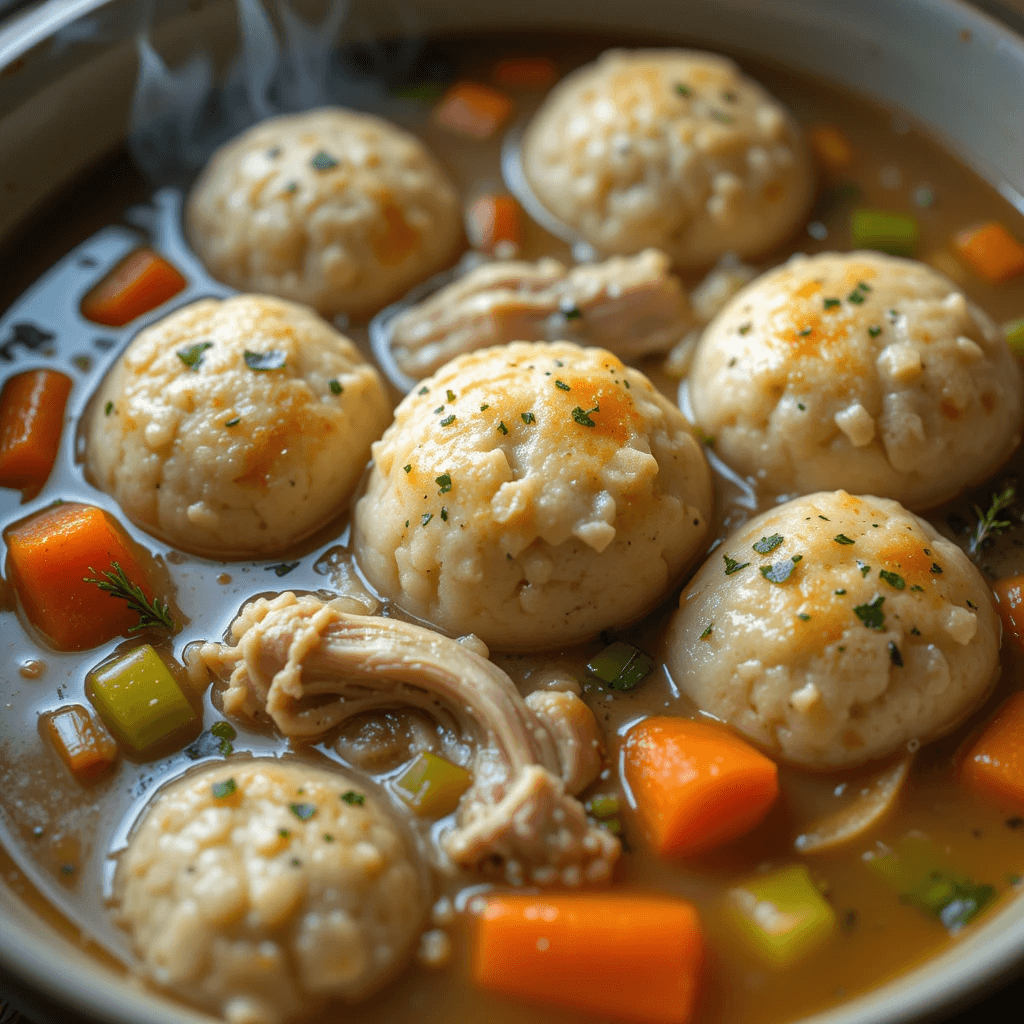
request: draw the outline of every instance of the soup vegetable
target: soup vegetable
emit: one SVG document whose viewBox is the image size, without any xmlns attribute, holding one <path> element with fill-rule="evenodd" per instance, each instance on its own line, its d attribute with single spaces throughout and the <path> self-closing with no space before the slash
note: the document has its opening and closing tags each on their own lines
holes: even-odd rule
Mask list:
<svg viewBox="0 0 1024 1024">
<path fill-rule="evenodd" d="M 742 70 L 719 54 L 494 37 L 454 42 L 459 61 L 395 91 L 387 116 L 330 108 L 262 121 L 219 150 L 186 196 L 167 188 L 64 255 L 1 319 L 0 471 L 5 551 L 3 629 L 8 648 L 0 738 L 2 863 L 27 901 L 125 973 L 232 1024 L 270 1024 L 300 1018 L 743 1024 L 790 1019 L 835 1005 L 946 948 L 1018 889 L 1024 873 L 1021 664 L 1024 632 L 1017 472 L 1024 392 L 1016 353 L 1024 346 L 1024 220 L 988 188 L 899 117 L 773 69 Z M 109 181 L 111 217 L 125 205 Z"/>
</svg>

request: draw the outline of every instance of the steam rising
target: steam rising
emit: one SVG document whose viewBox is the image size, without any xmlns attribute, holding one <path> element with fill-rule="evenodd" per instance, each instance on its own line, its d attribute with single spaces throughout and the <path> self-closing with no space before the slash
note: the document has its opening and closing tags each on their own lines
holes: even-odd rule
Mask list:
<svg viewBox="0 0 1024 1024">
<path fill-rule="evenodd" d="M 272 5 L 262 0 L 235 0 L 240 48 L 224 79 L 218 82 L 213 57 L 209 52 L 198 51 L 177 68 L 171 69 L 153 46 L 148 26 L 138 33 L 139 72 L 130 117 L 129 147 L 143 171 L 157 183 L 182 183 L 192 177 L 217 147 L 253 123 L 275 114 L 299 111 L 326 104 L 341 104 L 402 120 L 403 108 L 409 106 L 387 90 L 412 78 L 422 63 L 423 48 L 407 8 L 385 9 L 384 15 L 392 26 L 405 17 L 405 34 L 400 42 L 378 42 L 373 31 L 354 23 L 349 0 L 331 0 L 320 22 L 307 22 L 294 10 L 291 0 L 278 0 Z M 357 51 L 352 44 L 358 33 L 364 37 Z M 343 31 L 350 37 L 344 48 Z"/>
</svg>

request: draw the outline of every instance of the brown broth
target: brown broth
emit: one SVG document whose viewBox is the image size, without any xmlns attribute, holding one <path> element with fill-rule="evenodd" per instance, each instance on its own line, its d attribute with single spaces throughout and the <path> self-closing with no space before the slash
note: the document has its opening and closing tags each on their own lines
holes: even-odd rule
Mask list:
<svg viewBox="0 0 1024 1024">
<path fill-rule="evenodd" d="M 1008 692 L 1022 687 L 1022 664 L 1008 644 L 999 692 L 955 735 L 921 754 L 897 810 L 881 827 L 839 851 L 806 860 L 844 924 L 830 943 L 794 968 L 774 971 L 757 965 L 732 938 L 718 909 L 727 885 L 763 867 L 796 862 L 791 842 L 812 817 L 834 803 L 833 791 L 850 773 L 814 776 L 782 768 L 783 800 L 754 834 L 706 859 L 684 864 L 662 862 L 648 849 L 631 811 L 622 815 L 626 849 L 616 876 L 617 887 L 682 895 L 699 907 L 710 943 L 708 977 L 698 1016 L 700 1024 L 772 1024 L 825 1008 L 881 983 L 943 948 L 950 940 L 941 924 L 899 901 L 861 865 L 861 852 L 919 829 L 934 839 L 973 880 L 991 882 L 1004 897 L 1015 888 L 1008 878 L 1024 872 L 1024 831 L 1006 827 L 1009 809 L 980 804 L 957 785 L 950 765 L 958 743 Z M 83 940 L 130 964 L 129 940 L 112 923 L 106 904 L 113 867 L 109 852 L 123 845 L 128 828 L 160 785 L 215 753 L 194 760 L 181 750 L 149 764 L 122 759 L 115 773 L 87 787 L 75 782 L 37 730 L 38 715 L 68 702 L 85 703 L 84 674 L 120 645 L 68 656 L 42 648 L 22 622 L 6 585 L 0 603 L 3 664 L 0 686 L 0 868 L 19 879 L 27 901 L 66 922 Z M 69 227 L 58 212 L 41 221 L 42 229 L 16 241 L 21 275 L 0 288 L 0 301 L 15 303 L 0 323 L 32 322 L 56 334 L 51 353 L 17 350 L 10 372 L 41 365 L 61 366 L 76 382 L 68 410 L 77 417 L 113 360 L 144 321 L 110 332 L 83 322 L 75 311 L 81 295 L 144 236 L 190 276 L 190 286 L 172 305 L 226 289 L 204 279 L 201 269 L 181 253 L 174 193 L 162 192 L 156 202 L 172 203 L 141 234 L 117 225 L 93 234 L 143 194 L 136 180 L 125 194 L 125 162 L 120 158 L 91 175 Z M 859 205 L 915 212 L 923 231 L 919 254 L 957 269 L 948 249 L 952 234 L 965 226 L 996 218 L 1024 238 L 1024 217 L 933 141 L 888 111 L 788 71 L 741 63 L 792 109 L 805 127 L 822 121 L 839 125 L 853 143 L 857 160 L 847 176 L 862 190 Z M 176 602 L 190 620 L 173 642 L 177 658 L 191 640 L 221 637 L 242 603 L 255 594 L 288 588 L 315 590 L 332 586 L 327 555 L 346 557 L 344 524 L 334 523 L 286 560 L 300 565 L 279 578 L 272 563 L 241 561 L 225 565 L 170 551 L 125 521 L 110 498 L 89 486 L 74 455 L 74 431 L 68 428 L 55 472 L 41 495 L 23 507 L 13 491 L 0 492 L 0 524 L 4 527 L 60 497 L 96 503 L 116 515 L 133 537 L 160 557 L 175 587 Z M 361 1024 L 413 1019 L 429 1024 L 484 1020 L 499 1024 L 524 1020 L 522 1007 L 474 990 L 468 973 L 471 915 L 463 911 L 449 928 L 454 948 L 449 966 L 433 970 L 413 962 L 385 992 L 336 1016 Z M 499 166 L 500 139 L 467 142 L 430 122 L 428 106 L 412 107 L 406 124 L 424 140 L 459 185 L 467 204 L 484 192 L 503 191 Z M 484 81 L 499 55 L 551 55 L 563 73 L 621 41 L 546 36 L 457 39 L 449 49 L 463 55 L 459 76 Z M 691 712 L 662 669 L 632 694 L 592 690 L 586 696 L 606 732 L 610 770 L 595 791 L 616 789 L 619 734 L 646 713 Z M 1024 282 L 990 286 L 964 269 L 957 283 L 999 322 L 1024 315 Z M 313 748 L 285 744 L 272 734 L 236 722 L 238 754 L 291 754 L 344 767 L 326 742 Z M 793 251 L 848 250 L 847 204 L 821 216 L 829 232 L 823 241 L 802 233 L 759 265 L 773 266 Z M 1024 570 L 1024 531 L 1017 527 L 985 553 L 990 576 Z M 971 499 L 987 505 L 990 486 L 932 514 L 935 526 L 962 544 L 955 517 L 972 524 Z M 658 612 L 622 635 L 655 654 L 675 594 Z M 532 223 L 527 230 L 524 257 L 569 256 L 566 245 Z M 553 658 L 494 657 L 526 689 L 530 673 Z M 437 887 L 464 910 L 481 880 L 464 877 Z M 568 1024 L 579 1016 L 540 1008 L 528 1014 L 535 1024 Z M 749 512 L 730 506 L 730 488 L 719 480 L 723 511 L 733 527 Z M 557 655 L 579 671 L 598 642 Z M 525 117 L 541 98 L 536 92 L 518 95 L 517 117 Z M 914 206 L 915 188 L 931 187 L 936 203 L 925 210 Z M 206 728 L 220 718 L 214 693 L 203 696 Z M 24 284 L 53 264 L 37 289 L 14 301 Z M 1020 454 L 991 484 L 1024 469 Z M 652 364 L 645 368 L 674 396 L 674 385 Z M 32 660 L 46 663 L 41 676 L 18 669 Z M 366 327 L 356 324 L 349 333 L 366 349 Z"/>
</svg>

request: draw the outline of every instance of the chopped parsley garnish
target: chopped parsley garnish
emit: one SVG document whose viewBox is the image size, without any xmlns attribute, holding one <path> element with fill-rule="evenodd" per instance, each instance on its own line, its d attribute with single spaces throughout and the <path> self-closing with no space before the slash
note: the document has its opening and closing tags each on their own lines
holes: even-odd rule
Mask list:
<svg viewBox="0 0 1024 1024">
<path fill-rule="evenodd" d="M 446 398 L 447 402 L 454 402 L 457 396 L 455 394 L 451 389 L 446 389 Z"/>
<path fill-rule="evenodd" d="M 859 605 L 853 608 L 854 613 L 866 627 L 879 631 L 883 631 L 885 617 L 882 608 L 885 598 L 880 595 L 876 595 L 871 602 Z"/>
<path fill-rule="evenodd" d="M 363 805 L 365 801 L 365 796 L 350 789 L 341 795 L 341 800 L 347 804 L 352 805 Z"/>
<path fill-rule="evenodd" d="M 759 571 L 765 579 L 774 584 L 784 584 L 791 576 L 797 563 L 803 558 L 798 554 L 782 560 L 769 566 L 762 566 Z"/>
<path fill-rule="evenodd" d="M 752 563 L 741 563 L 727 555 L 723 553 L 723 558 L 725 562 L 725 575 L 730 575 L 747 567 Z"/>
<path fill-rule="evenodd" d="M 590 660 L 586 667 L 588 675 L 607 685 L 613 690 L 628 691 L 635 689 L 651 672 L 655 666 L 652 658 L 632 645 L 619 640 L 610 644 Z"/>
<path fill-rule="evenodd" d="M 228 779 L 212 784 L 212 793 L 215 799 L 226 799 L 235 793 L 237 789 L 237 784 L 233 778 Z"/>
<path fill-rule="evenodd" d="M 841 300 L 837 298 L 824 298 L 824 309 L 827 310 L 837 307 L 841 306 Z"/>
<path fill-rule="evenodd" d="M 446 507 L 442 506 L 440 513 L 440 517 L 442 521 L 448 521 L 448 512 Z"/>
<path fill-rule="evenodd" d="M 714 109 L 709 113 L 713 118 L 721 123 L 729 125 L 733 124 L 735 120 L 733 116 L 723 111 Z"/>
<path fill-rule="evenodd" d="M 434 479 L 439 488 L 438 494 L 443 494 L 451 492 L 452 488 L 452 481 L 449 473 L 445 473 Z"/>
<path fill-rule="evenodd" d="M 245 349 L 244 354 L 244 361 L 249 369 L 259 372 L 278 370 L 286 366 L 286 355 L 278 350 L 271 350 L 262 354 Z"/>
<path fill-rule="evenodd" d="M 896 573 L 885 570 L 879 570 L 879 577 L 885 582 L 895 589 L 900 591 L 904 590 L 906 585 L 904 579 Z"/>
<path fill-rule="evenodd" d="M 195 370 L 202 364 L 205 351 L 213 347 L 213 343 L 209 342 L 199 342 L 190 346 L 177 350 L 177 355 L 183 364 L 190 369 Z"/>
<path fill-rule="evenodd" d="M 528 425 L 536 423 L 536 418 L 533 412 L 525 412 L 521 414 L 521 418 L 524 423 Z"/>
<path fill-rule="evenodd" d="M 278 832 L 279 837 L 285 839 L 290 838 L 291 832 L 287 829 L 281 828 Z"/>
<path fill-rule="evenodd" d="M 768 537 L 763 537 L 752 545 L 753 550 L 760 554 L 765 554 L 769 553 L 782 544 L 784 537 L 779 534 L 774 534 Z"/>
<path fill-rule="evenodd" d="M 114 409 L 114 405 L 113 401 L 107 401 L 104 408 L 104 412 L 106 416 L 110 416 Z"/>
<path fill-rule="evenodd" d="M 93 575 L 83 578 L 84 582 L 91 583 L 115 598 L 125 601 L 130 609 L 138 614 L 139 618 L 138 624 L 130 628 L 129 633 L 151 627 L 161 627 L 173 632 L 178 627 L 170 614 L 168 605 L 155 598 L 151 602 L 146 596 L 140 586 L 129 579 L 118 561 L 112 561 L 110 570 L 103 570 L 97 578 L 96 570 L 90 566 L 88 571 Z"/>
<path fill-rule="evenodd" d="M 325 833 L 323 837 L 324 842 L 328 842 L 329 843 L 334 841 L 334 835 Z"/>
<path fill-rule="evenodd" d="M 923 592 L 924 588 L 919 585 L 915 584 L 910 587 L 910 591 Z"/>
<path fill-rule="evenodd" d="M 489 408 L 489 404 L 484 404 L 480 406 L 480 410 L 481 412 L 485 411 Z"/>
<path fill-rule="evenodd" d="M 922 635 L 919 629 L 916 626 L 911 628 L 910 633 L 916 636 L 920 636 Z"/>
<path fill-rule="evenodd" d="M 213 724 L 210 730 L 211 735 L 219 741 L 218 745 L 219 753 L 225 757 L 232 755 L 234 749 L 231 741 L 235 739 L 237 735 L 236 730 L 227 721 L 220 721 Z"/>
<path fill-rule="evenodd" d="M 583 410 L 581 406 L 576 406 L 571 413 L 573 419 L 577 424 L 592 428 L 596 426 L 595 421 L 589 416 L 588 412 Z"/>
<path fill-rule="evenodd" d="M 571 386 L 558 379 L 555 379 L 555 386 L 560 389 L 567 392 L 571 390 Z"/>
<path fill-rule="evenodd" d="M 855 290 L 848 295 L 848 301 L 855 304 L 862 304 L 865 300 L 865 296 L 860 292 Z"/>
<path fill-rule="evenodd" d="M 562 310 L 563 314 L 567 320 L 574 320 L 582 317 L 582 312 L 577 305 L 572 305 Z"/>
<path fill-rule="evenodd" d="M 797 406 L 799 411 L 806 411 L 806 406 L 802 403 L 798 403 Z"/>
<path fill-rule="evenodd" d="M 313 156 L 310 162 L 312 167 L 319 171 L 324 171 L 332 169 L 338 165 L 338 160 L 322 149 Z"/>
<path fill-rule="evenodd" d="M 738 328 L 738 333 L 741 335 L 745 335 L 751 330 L 752 326 L 751 322 L 746 322 Z"/>
<path fill-rule="evenodd" d="M 445 427 L 449 426 L 456 421 L 456 414 L 452 414 L 440 421 L 440 426 Z"/>
<path fill-rule="evenodd" d="M 699 639 L 702 640 L 709 638 L 713 631 L 714 625 L 713 621 L 707 625 L 707 626 L 701 634 L 700 633 Z"/>
<path fill-rule="evenodd" d="M 315 805 L 308 803 L 293 803 L 289 805 L 290 811 L 301 821 L 309 820 L 315 813 L 316 809 Z"/>
<path fill-rule="evenodd" d="M 688 86 L 681 82 L 677 82 L 674 87 L 677 94 L 686 97 L 691 97 L 693 94 L 693 90 Z"/>
<path fill-rule="evenodd" d="M 888 644 L 888 648 L 891 664 L 896 667 L 903 667 L 904 664 L 902 655 L 896 643 L 891 640 Z"/>
<path fill-rule="evenodd" d="M 411 464 L 407 464 L 403 467 L 404 473 L 409 474 L 410 473 L 412 468 Z"/>
<path fill-rule="evenodd" d="M 798 613 L 797 617 L 803 621 L 809 621 L 811 617 L 809 614 L 803 613 Z"/>
<path fill-rule="evenodd" d="M 417 392 L 418 395 L 425 395 L 429 393 L 429 387 L 423 385 Z"/>
<path fill-rule="evenodd" d="M 881 326 L 873 325 L 868 328 L 868 333 L 870 337 L 875 338 L 881 334 L 882 330 Z"/>
<path fill-rule="evenodd" d="M 862 575 L 865 579 L 872 567 L 868 565 L 860 560 L 856 560 L 856 564 Z"/>
<path fill-rule="evenodd" d="M 835 595 L 840 596 L 845 595 L 847 592 L 845 588 L 837 589 L 834 592 Z"/>
<path fill-rule="evenodd" d="M 798 332 L 800 337 L 805 337 L 809 336 L 812 332 L 812 327 L 806 327 Z"/>
<path fill-rule="evenodd" d="M 421 517 L 421 525 L 426 526 L 431 521 L 433 517 L 432 513 L 424 513 Z"/>
<path fill-rule="evenodd" d="M 944 571 L 937 563 L 933 562 L 929 571 L 933 574 L 940 574 Z"/>
<path fill-rule="evenodd" d="M 855 544 L 855 541 L 844 534 L 840 533 L 833 538 L 835 542 L 841 545 L 850 545 Z"/>
<path fill-rule="evenodd" d="M 239 416 L 236 416 L 231 419 L 225 421 L 224 426 L 229 428 L 236 426 L 240 423 L 241 419 Z"/>
<path fill-rule="evenodd" d="M 432 411 L 434 415 L 438 415 L 445 410 L 445 405 L 442 404 Z"/>
<path fill-rule="evenodd" d="M 286 191 L 290 194 L 295 194 L 298 190 L 298 182 L 292 180 L 286 187 Z"/>
<path fill-rule="evenodd" d="M 282 562 L 264 567 L 265 571 L 273 571 L 278 577 L 282 577 L 288 574 L 299 566 L 300 562 L 296 561 L 291 563 Z"/>
<path fill-rule="evenodd" d="M 497 431 L 503 435 L 507 435 L 509 431 L 502 420 L 497 427 Z"/>
<path fill-rule="evenodd" d="M 343 385 L 336 379 L 330 380 L 328 385 L 331 392 L 336 395 L 343 393 Z"/>
</svg>

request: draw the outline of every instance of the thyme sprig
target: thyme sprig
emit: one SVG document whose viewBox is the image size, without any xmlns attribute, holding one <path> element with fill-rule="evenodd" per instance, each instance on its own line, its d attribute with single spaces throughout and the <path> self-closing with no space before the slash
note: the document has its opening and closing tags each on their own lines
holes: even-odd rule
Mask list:
<svg viewBox="0 0 1024 1024">
<path fill-rule="evenodd" d="M 987 511 L 983 512 L 979 506 L 973 506 L 978 521 L 969 541 L 967 551 L 973 557 L 977 556 L 985 544 L 999 533 L 1011 527 L 1012 521 L 997 517 L 1016 502 L 1016 491 L 1013 483 L 1006 483 L 1002 492 L 991 496 L 991 503 Z"/>
<path fill-rule="evenodd" d="M 98 574 L 90 565 L 89 572 L 94 575 L 84 577 L 84 582 L 91 583 L 116 598 L 126 601 L 130 609 L 139 615 L 139 623 L 129 629 L 129 633 L 151 627 L 161 627 L 173 632 L 177 627 L 167 605 L 156 598 L 150 601 L 139 585 L 131 581 L 117 561 L 112 561 L 112 571 L 106 570 Z"/>
</svg>

